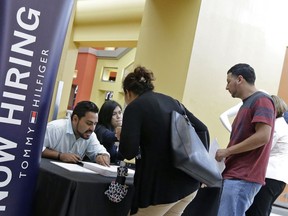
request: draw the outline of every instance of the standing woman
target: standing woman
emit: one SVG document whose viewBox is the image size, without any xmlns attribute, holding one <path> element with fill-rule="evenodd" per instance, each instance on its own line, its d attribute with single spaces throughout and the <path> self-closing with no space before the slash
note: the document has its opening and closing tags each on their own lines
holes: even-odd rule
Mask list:
<svg viewBox="0 0 288 216">
<path fill-rule="evenodd" d="M 246 212 L 246 216 L 269 216 L 271 212 L 273 203 L 277 198 L 283 191 L 285 187 L 288 182 L 288 174 L 287 170 L 288 158 L 288 125 L 285 120 L 283 116 L 287 110 L 287 106 L 285 102 L 279 96 L 271 95 L 273 101 L 276 109 L 276 116 L 275 125 L 271 150 L 265 178 L 265 185 L 261 187 L 260 191 L 256 195 L 252 204 Z"/>
<path fill-rule="evenodd" d="M 104 102 L 104 103 L 101 107 L 99 113 L 99 117 L 97 125 L 95 129 L 95 132 L 99 141 L 106 149 L 110 154 L 110 159 L 111 163 L 116 163 L 121 160 L 123 160 L 123 156 L 118 152 L 119 138 L 118 127 L 119 129 L 122 125 L 122 117 L 123 117 L 121 105 L 115 101 L 111 100 L 109 100 Z"/>
<path fill-rule="evenodd" d="M 154 86 L 152 82 L 154 80 L 153 73 L 144 67 L 137 67 L 133 72 L 128 74 L 123 82 L 123 89 L 127 106 L 124 113 L 119 150 L 125 158 L 129 160 L 136 157 L 136 168 L 134 178 L 135 193 L 131 210 L 131 215 L 151 215 L 155 216 L 174 215 L 181 215 L 186 206 L 189 204 L 194 197 L 199 186 L 199 182 L 194 179 L 183 172 L 175 168 L 172 163 L 170 130 L 171 114 L 173 110 L 177 111 L 182 114 L 181 109 L 176 100 L 169 96 L 159 93 L 153 92 Z M 190 112 L 186 110 L 188 116 L 195 128 L 196 132 L 202 132 L 207 134 L 207 141 L 209 144 L 209 135 L 207 127 Z"/>
</svg>

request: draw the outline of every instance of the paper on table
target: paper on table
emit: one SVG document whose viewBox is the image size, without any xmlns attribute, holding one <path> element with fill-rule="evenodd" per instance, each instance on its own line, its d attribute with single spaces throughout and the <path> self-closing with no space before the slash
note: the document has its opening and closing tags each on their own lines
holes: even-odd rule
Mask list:
<svg viewBox="0 0 288 216">
<path fill-rule="evenodd" d="M 216 137 L 210 145 L 209 151 L 209 155 L 213 158 L 215 158 L 216 153 L 219 148 L 219 145 Z M 225 168 L 225 164 L 223 159 L 221 162 L 216 161 L 216 159 L 215 160 L 217 163 L 219 171 L 220 169 L 221 174 Z"/>
<path fill-rule="evenodd" d="M 95 163 L 89 162 L 87 162 L 83 161 L 83 167 L 94 171 L 102 175 L 109 177 L 117 177 L 117 169 L 119 166 L 114 165 L 110 165 L 110 167 L 106 167 Z M 135 171 L 131 169 L 128 169 L 128 176 L 125 177 L 132 178 L 134 175 Z"/>
<path fill-rule="evenodd" d="M 73 172 L 79 172 L 90 173 L 94 173 L 95 175 L 95 171 L 90 170 L 76 164 L 68 163 L 58 162 L 52 161 L 50 162 L 65 169 Z"/>
</svg>

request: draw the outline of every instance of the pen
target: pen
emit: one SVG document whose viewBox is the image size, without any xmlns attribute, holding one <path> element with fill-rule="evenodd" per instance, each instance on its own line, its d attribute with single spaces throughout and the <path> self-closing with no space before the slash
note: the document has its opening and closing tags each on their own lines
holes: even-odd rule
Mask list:
<svg viewBox="0 0 288 216">
<path fill-rule="evenodd" d="M 84 162 L 78 161 L 77 164 L 83 167 L 84 164 L 82 163 Z"/>
</svg>

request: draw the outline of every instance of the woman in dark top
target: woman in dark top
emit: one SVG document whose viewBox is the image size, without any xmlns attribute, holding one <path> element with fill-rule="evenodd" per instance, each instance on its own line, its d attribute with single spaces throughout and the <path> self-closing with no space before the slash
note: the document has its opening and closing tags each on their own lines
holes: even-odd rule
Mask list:
<svg viewBox="0 0 288 216">
<path fill-rule="evenodd" d="M 166 95 L 154 92 L 154 86 L 152 82 L 154 79 L 152 72 L 143 67 L 137 67 L 133 72 L 127 75 L 123 82 L 123 89 L 127 106 L 124 113 L 119 149 L 124 158 L 129 160 L 136 157 L 136 168 L 134 178 L 135 193 L 131 210 L 131 214 L 144 215 L 162 216 L 173 211 L 173 215 L 180 215 L 195 195 L 195 191 L 199 188 L 199 182 L 174 167 L 172 163 L 171 151 L 170 124 L 172 111 L 175 110 L 181 113 L 181 109 L 176 100 Z M 209 145 L 209 134 L 206 126 L 190 112 L 186 110 L 188 117 L 195 127 L 196 132 L 202 132 L 207 134 L 206 140 Z M 141 157 L 138 156 L 140 151 Z"/>
<path fill-rule="evenodd" d="M 95 132 L 99 141 L 106 149 L 110 154 L 110 159 L 111 163 L 116 163 L 120 160 L 123 160 L 123 157 L 118 151 L 119 140 L 118 140 L 116 131 L 118 127 L 121 127 L 122 123 L 122 108 L 120 104 L 115 101 L 111 100 L 105 102 L 104 103 L 100 109 L 98 117 L 98 121 L 97 125 L 95 129 Z"/>
</svg>

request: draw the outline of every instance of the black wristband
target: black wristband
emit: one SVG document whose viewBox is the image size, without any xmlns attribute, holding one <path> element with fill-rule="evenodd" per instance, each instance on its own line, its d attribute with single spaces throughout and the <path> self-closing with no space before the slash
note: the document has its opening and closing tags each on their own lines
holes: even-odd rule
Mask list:
<svg viewBox="0 0 288 216">
<path fill-rule="evenodd" d="M 58 159 L 60 162 L 60 157 L 62 153 L 60 152 L 58 152 L 57 160 Z"/>
</svg>

